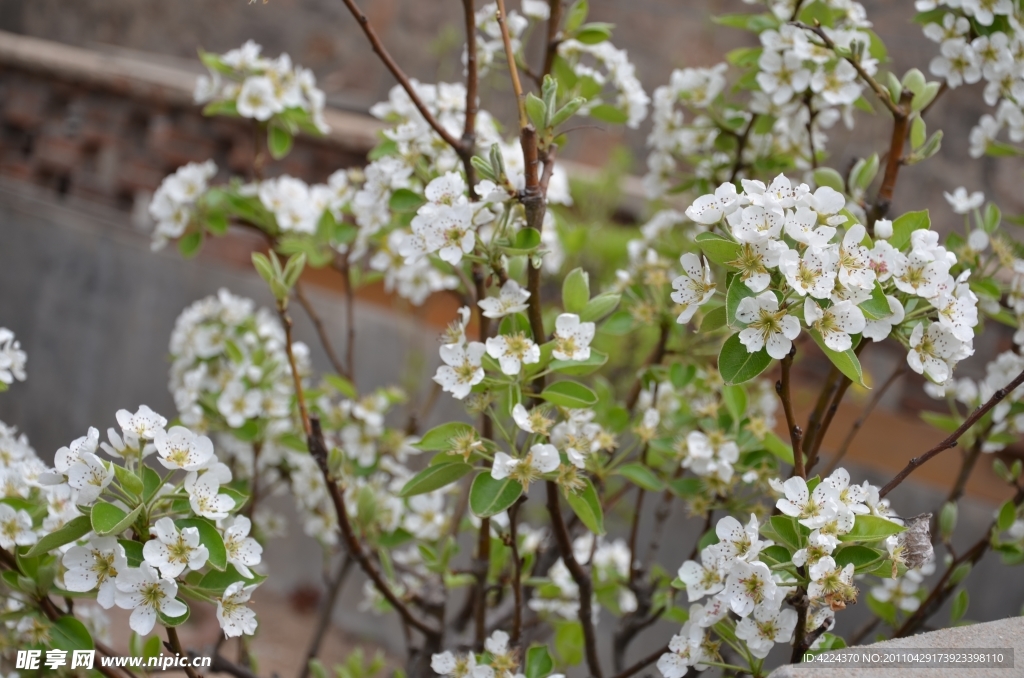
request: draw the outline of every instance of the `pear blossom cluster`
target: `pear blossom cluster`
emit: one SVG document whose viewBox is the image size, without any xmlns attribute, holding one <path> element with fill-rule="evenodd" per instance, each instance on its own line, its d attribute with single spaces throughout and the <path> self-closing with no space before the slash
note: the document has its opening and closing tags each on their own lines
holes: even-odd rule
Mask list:
<svg viewBox="0 0 1024 678">
<path fill-rule="evenodd" d="M 263 56 L 261 46 L 250 39 L 240 47 L 221 55 L 202 54 L 209 73 L 197 79 L 194 92 L 194 102 L 223 109 L 231 108 L 239 116 L 265 122 L 276 116 L 286 115 L 290 112 L 297 111 L 307 114 L 311 125 L 322 134 L 329 130 L 323 117 L 326 97 L 316 85 L 316 79 L 311 70 L 294 65 L 289 55 L 282 54 L 274 60 Z"/>
<path fill-rule="evenodd" d="M 644 89 L 625 50 L 618 48 L 606 41 L 590 44 L 574 39 L 561 41 L 558 47 L 558 54 L 572 65 L 577 77 L 593 80 L 602 90 L 610 87 L 614 94 L 614 99 L 602 94 L 591 98 L 579 109 L 579 114 L 589 114 L 599 105 L 612 105 L 624 114 L 626 126 L 635 130 L 646 119 L 651 99 Z"/>
<path fill-rule="evenodd" d="M 343 210 L 347 208 L 352 198 L 352 187 L 348 170 L 338 170 L 329 177 L 326 184 L 309 185 L 300 179 L 285 175 L 262 181 L 256 186 L 249 187 L 245 190 L 255 190 L 262 205 L 273 214 L 278 228 L 284 233 L 315 234 L 326 211 L 339 223 L 343 220 Z"/>
<path fill-rule="evenodd" d="M 637 607 L 636 595 L 628 586 L 631 564 L 631 553 L 625 539 L 608 539 L 588 533 L 576 538 L 573 542 L 573 556 L 578 563 L 591 569 L 595 588 L 614 593 L 615 606 L 614 613 L 621 615 L 635 611 Z M 578 619 L 580 599 L 579 589 L 563 560 L 559 558 L 547 572 L 548 583 L 537 591 L 536 595 L 526 602 L 529 608 L 541 614 L 568 619 Z M 596 622 L 600 611 L 595 595 L 593 608 Z"/>
<path fill-rule="evenodd" d="M 699 560 L 686 560 L 678 570 L 679 585 L 686 590 L 690 619 L 672 639 L 668 650 L 657 663 L 664 678 L 681 678 L 691 666 L 699 670 L 721 661 L 710 627 L 723 620 L 734 620 L 736 637 L 743 641 L 753 658 L 765 658 L 775 644 L 791 642 L 797 623 L 797 612 L 785 606 L 787 597 L 801 583 L 786 563 L 806 569 L 805 591 L 811 603 L 807 615 L 807 631 L 833 627 L 835 612 L 857 600 L 853 563 L 839 566 L 833 556 L 842 536 L 850 533 L 858 516 L 876 516 L 888 519 L 888 502 L 878 500 L 878 488 L 865 481 L 862 485 L 851 484 L 849 472 L 841 468 L 812 487 L 801 477 L 770 481 L 780 495 L 775 508 L 807 529 L 806 546 L 788 555 L 785 562 L 770 554 L 775 542 L 761 537 L 764 526 L 753 513 L 744 523 L 732 516 L 721 517 L 715 528 L 716 541 L 702 549 Z M 879 587 L 891 592 L 896 589 L 889 583 Z"/>
<path fill-rule="evenodd" d="M 975 158 L 983 157 L 1005 129 L 1010 141 L 1017 143 L 1024 141 L 1024 81 L 1020 67 L 1024 60 L 1024 32 L 1021 27 L 1021 10 L 1014 2 L 996 2 L 918 0 L 914 5 L 926 20 L 923 27 L 924 36 L 938 44 L 938 54 L 930 61 L 930 73 L 942 78 L 950 89 L 984 82 L 983 99 L 995 111 L 983 115 L 969 133 L 970 155 Z"/>
<path fill-rule="evenodd" d="M 850 349 L 856 335 L 879 342 L 893 335 L 908 348 L 908 363 L 913 370 L 938 383 L 946 382 L 958 362 L 973 354 L 973 338 L 978 321 L 978 298 L 967 283 L 971 270 L 965 269 L 955 277 L 950 273 L 958 263 L 957 255 L 939 244 L 939 234 L 924 227 L 912 231 L 905 249 L 891 246 L 892 222 L 882 220 L 875 224 L 873 242 L 847 209 L 844 195 L 824 185 L 813 191 L 805 184 L 794 185 L 782 174 L 769 184 L 744 179 L 741 193 L 728 183 L 697 199 L 686 211 L 688 217 L 707 226 L 720 225 L 738 247 L 736 258 L 726 264 L 746 289 L 734 312 L 740 340 L 750 353 L 765 349 L 771 358 L 784 358 L 804 328 L 819 336 L 826 347 L 839 353 Z M 689 289 L 705 278 L 704 269 L 693 261 Z M 865 302 L 884 294 L 887 307 L 865 311 Z"/>
<path fill-rule="evenodd" d="M 192 162 L 181 167 L 162 181 L 149 203 L 148 212 L 155 222 L 151 246 L 153 250 L 163 249 L 169 240 L 176 239 L 184 235 L 188 228 L 196 223 L 200 215 L 198 203 L 209 188 L 209 181 L 217 172 L 217 167 L 211 159 L 202 163 Z"/>
<path fill-rule="evenodd" d="M 15 338 L 15 334 L 7 328 L 0 327 L 0 388 L 5 388 L 16 381 L 23 381 L 27 378 L 25 368 L 27 360 L 26 353 L 21 349 L 20 342 Z"/>
<path fill-rule="evenodd" d="M 181 419 L 187 426 L 210 430 L 237 430 L 256 422 L 265 427 L 266 438 L 293 430 L 292 405 L 294 387 L 285 351 L 285 333 L 276 314 L 265 308 L 257 308 L 252 300 L 237 296 L 222 288 L 217 295 L 197 300 L 178 316 L 168 348 L 172 358 L 169 386 Z M 309 371 L 309 351 L 305 343 L 293 342 L 292 351 L 304 374 Z"/>
</svg>

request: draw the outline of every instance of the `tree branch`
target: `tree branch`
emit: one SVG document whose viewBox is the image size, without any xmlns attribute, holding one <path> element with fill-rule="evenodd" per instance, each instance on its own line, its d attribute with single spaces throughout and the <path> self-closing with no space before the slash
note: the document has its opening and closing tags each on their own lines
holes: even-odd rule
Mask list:
<svg viewBox="0 0 1024 678">
<path fill-rule="evenodd" d="M 960 438 L 984 416 L 993 408 L 1024 382 L 1024 370 L 1006 386 L 996 391 L 987 402 L 978 407 L 957 429 L 937 445 L 918 457 L 911 459 L 907 466 L 902 470 L 879 491 L 879 498 L 884 497 L 907 478 L 916 469 L 940 453 L 957 445 Z"/>
<path fill-rule="evenodd" d="M 475 198 L 476 171 L 471 162 L 476 139 L 475 128 L 478 106 L 478 85 L 479 81 L 477 56 L 476 25 L 474 0 L 463 0 L 467 47 L 465 118 L 461 145 L 467 152 L 461 155 L 471 198 Z"/>
<path fill-rule="evenodd" d="M 303 308 L 312 323 L 329 361 L 334 369 L 338 374 L 351 380 L 351 375 L 349 371 L 341 362 L 334 350 L 321 319 L 306 296 L 301 283 L 296 283 L 294 290 L 296 299 Z"/>
<path fill-rule="evenodd" d="M 796 423 L 792 405 L 791 392 L 791 368 L 795 353 L 795 347 L 793 347 L 788 355 L 781 360 L 781 378 L 776 384 L 776 391 L 779 395 L 782 402 L 794 456 L 794 476 L 806 479 L 804 452 L 801 446 L 803 431 Z"/>
<path fill-rule="evenodd" d="M 188 656 L 181 644 L 174 626 L 165 626 L 168 638 L 168 644 L 171 651 L 176 653 L 180 656 Z M 190 664 L 183 667 L 188 678 L 202 678 Z"/>
<path fill-rule="evenodd" d="M 826 476 L 831 474 L 846 455 L 852 442 L 867 419 L 878 405 L 888 390 L 907 370 L 906 362 L 901 362 L 899 366 L 893 371 L 881 387 L 876 390 L 871 399 L 850 429 L 835 455 L 822 475 Z"/>
</svg>

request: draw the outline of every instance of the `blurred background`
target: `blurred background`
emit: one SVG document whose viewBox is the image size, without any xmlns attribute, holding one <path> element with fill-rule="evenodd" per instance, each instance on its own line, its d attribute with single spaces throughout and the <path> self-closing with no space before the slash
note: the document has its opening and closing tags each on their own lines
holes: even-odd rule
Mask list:
<svg viewBox="0 0 1024 678">
<path fill-rule="evenodd" d="M 290 156 L 270 170 L 322 182 L 334 169 L 362 164 L 379 127 L 365 112 L 394 86 L 340 0 L 273 0 L 249 4 L 242 0 L 0 0 L 0 325 L 14 330 L 28 354 L 29 380 L 0 396 L 0 419 L 25 431 L 44 460 L 91 426 L 112 426 L 114 410 L 144 403 L 171 417 L 175 411 L 167 387 L 167 343 L 176 315 L 191 302 L 225 287 L 269 306 L 270 298 L 248 262 L 258 244 L 242 233 L 209 242 L 197 259 L 185 261 L 174 251 L 150 253 L 146 206 L 163 177 L 185 163 L 213 158 L 225 173 L 247 174 L 253 157 L 252 129 L 238 121 L 203 118 L 191 98 L 194 79 L 203 71 L 195 50 L 223 52 L 253 38 L 271 57 L 283 52 L 313 71 L 328 96 L 330 133 L 325 139 L 300 138 Z M 590 19 L 615 23 L 614 43 L 627 49 L 648 92 L 667 81 L 673 68 L 714 65 L 729 49 L 754 43 L 751 34 L 713 24 L 710 14 L 751 10 L 739 0 L 591 0 Z M 929 115 L 929 128 L 945 130 L 941 153 L 924 163 L 903 169 L 891 214 L 927 208 L 940 231 L 958 225 L 941 194 L 960 186 L 983 191 L 1009 215 L 1024 213 L 1023 168 L 1017 159 L 968 158 L 968 132 L 985 110 L 979 86 L 943 96 Z M 567 151 L 576 199 L 573 228 L 601 234 L 597 247 L 608 256 L 588 262 L 609 277 L 633 228 L 647 217 L 637 177 L 644 173 L 646 125 L 631 133 L 596 125 L 573 131 Z M 358 384 L 363 390 L 431 374 L 437 358 L 435 337 L 454 315 L 453 301 L 438 297 L 411 314 L 373 286 L 359 291 L 357 326 Z M 267 550 L 265 561 L 274 573 L 257 602 L 274 614 L 261 613 L 265 665 L 292 671 L 312 612 L 320 604 L 324 563 L 318 547 L 295 533 Z M 461 79 L 461 3 L 408 0 L 363 0 L 362 7 L 392 54 L 411 76 L 429 82 Z M 891 389 L 849 453 L 857 474 L 882 481 L 943 436 L 920 420 L 920 411 L 937 406 L 922 393 L 920 379 L 904 378 Z M 925 71 L 937 48 L 912 21 L 912 2 L 864 0 L 870 20 L 889 48 L 891 69 L 901 74 L 914 65 Z M 334 639 L 330 653 L 341 656 L 352 641 L 398 650 L 396 627 L 358 611 L 363 589 L 355 577 L 346 587 L 334 618 L 345 632 Z M 1021 613 L 1024 587 L 999 584 L 1007 573 L 992 558 L 972 578 L 970 619 L 985 620 Z M 845 174 L 855 158 L 888 145 L 888 116 L 859 114 L 855 136 L 837 127 L 830 132 L 830 165 Z M 955 451 L 923 469 L 898 500 L 899 513 L 909 516 L 933 506 L 959 466 Z M 980 464 L 961 512 L 961 535 L 983 527 L 1006 492 L 987 464 Z M 344 332 L 337 280 L 314 276 L 315 302 L 334 337 Z M 482 88 L 483 106 L 509 122 L 512 100 L 498 76 Z M 849 397 L 825 446 L 837 446 L 870 395 L 862 391 Z M 996 332 L 976 341 L 977 354 L 963 369 L 978 370 L 1010 341 Z M 697 531 L 679 511 L 680 539 L 661 556 L 675 570 Z M 828 365 L 802 364 L 799 409 L 810 410 L 813 386 Z M 878 350 L 865 365 L 878 381 L 884 379 L 905 354 Z M 636 657 L 651 651 L 668 636 L 656 629 L 634 646 Z M 314 364 L 327 368 L 311 328 L 300 321 L 298 332 L 313 348 Z M 217 621 L 196 615 L 193 638 L 207 637 Z M 443 399 L 434 417 L 459 417 L 458 410 Z"/>
</svg>

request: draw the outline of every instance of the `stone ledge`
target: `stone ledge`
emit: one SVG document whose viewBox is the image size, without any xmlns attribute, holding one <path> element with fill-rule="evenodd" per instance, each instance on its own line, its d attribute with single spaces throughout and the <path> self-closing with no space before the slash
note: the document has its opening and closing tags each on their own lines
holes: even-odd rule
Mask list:
<svg viewBox="0 0 1024 678">
<path fill-rule="evenodd" d="M 769 678 L 805 678 L 822 676 L 829 678 L 890 678 L 901 675 L 911 675 L 917 678 L 961 678 L 965 676 L 980 676 L 996 678 L 1024 677 L 1024 617 L 1012 617 L 996 621 L 946 629 L 864 646 L 858 649 L 883 652 L 912 648 L 944 650 L 954 650 L 960 648 L 1013 648 L 1015 656 L 1015 668 L 895 668 L 850 668 L 820 664 L 791 665 L 780 667 L 770 674 Z"/>
</svg>

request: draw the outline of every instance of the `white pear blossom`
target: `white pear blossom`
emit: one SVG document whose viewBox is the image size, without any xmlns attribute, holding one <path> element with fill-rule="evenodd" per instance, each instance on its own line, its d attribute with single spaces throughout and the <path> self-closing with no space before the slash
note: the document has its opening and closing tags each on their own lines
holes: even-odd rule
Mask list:
<svg viewBox="0 0 1024 678">
<path fill-rule="evenodd" d="M 834 290 L 838 266 L 838 257 L 835 249 L 809 246 L 801 257 L 797 250 L 789 249 L 782 253 L 778 262 L 778 268 L 784 274 L 789 285 L 801 296 L 809 295 L 818 299 L 828 299 Z"/>
<path fill-rule="evenodd" d="M 431 669 L 437 674 L 451 678 L 493 678 L 494 672 L 490 666 L 476 663 L 476 658 L 474 652 L 469 652 L 464 655 L 455 655 L 450 650 L 441 653 L 432 655 L 431 662 Z"/>
<path fill-rule="evenodd" d="M 678 571 L 678 577 L 686 586 L 688 601 L 692 603 L 704 597 L 713 595 L 724 589 L 729 562 L 720 551 L 705 547 L 701 552 L 701 563 L 691 560 L 683 563 Z"/>
<path fill-rule="evenodd" d="M 685 253 L 679 259 L 684 273 L 676 278 L 671 282 L 674 289 L 671 295 L 671 300 L 682 307 L 676 323 L 684 324 L 689 322 L 699 307 L 708 301 L 714 294 L 716 286 L 712 278 L 710 267 L 705 257 L 702 262 L 694 253 Z"/>
<path fill-rule="evenodd" d="M 823 308 L 809 298 L 804 303 L 804 318 L 806 323 L 820 334 L 826 346 L 834 351 L 842 352 L 852 348 L 852 339 L 850 335 L 863 332 L 866 324 L 866 319 L 861 309 L 848 300 L 837 303 L 827 308 Z"/>
<path fill-rule="evenodd" d="M 555 347 L 551 353 L 554 358 L 560 360 L 584 361 L 590 358 L 590 344 L 594 337 L 596 325 L 592 322 L 581 322 L 578 314 L 564 313 L 557 316 L 555 328 Z"/>
<path fill-rule="evenodd" d="M 727 215 L 731 213 L 738 207 L 739 199 L 735 186 L 730 183 L 724 183 L 712 194 L 707 194 L 700 197 L 689 207 L 685 211 L 686 216 L 697 223 L 705 225 L 714 225 Z"/>
<path fill-rule="evenodd" d="M 440 349 L 440 356 L 446 365 L 439 366 L 433 380 L 442 386 L 444 391 L 452 393 L 453 397 L 460 400 L 468 396 L 473 386 L 483 381 L 485 375 L 481 361 L 484 354 L 487 350 L 485 344 L 478 342 L 471 342 L 465 345 L 455 344 L 443 344 Z"/>
<path fill-rule="evenodd" d="M 694 667 L 700 670 L 707 667 L 701 661 L 709 661 L 713 658 L 704 650 L 705 630 L 691 621 L 687 621 L 679 632 L 672 637 L 669 643 L 669 652 L 662 654 L 657 663 L 657 668 L 664 678 L 682 678 L 689 674 L 690 667 Z"/>
<path fill-rule="evenodd" d="M 955 189 L 953 193 L 944 192 L 943 195 L 953 210 L 956 214 L 965 215 L 978 208 L 984 203 L 984 194 L 980 190 L 969 194 L 965 187 L 961 186 Z"/>
<path fill-rule="evenodd" d="M 718 543 L 709 547 L 722 556 L 729 563 L 736 560 L 743 560 L 749 562 L 755 561 L 762 549 L 771 546 L 773 542 L 759 539 L 759 524 L 755 515 L 751 514 L 750 520 L 746 526 L 742 525 L 737 519 L 731 516 L 726 516 L 720 519 L 716 526 L 716 534 L 719 539 Z"/>
<path fill-rule="evenodd" d="M 38 535 L 33 529 L 32 519 L 28 512 L 22 509 L 16 509 L 7 504 L 0 504 L 0 547 L 7 549 L 13 549 L 17 546 L 31 545 L 37 543 Z"/>
<path fill-rule="evenodd" d="M 478 303 L 485 317 L 496 319 L 508 315 L 525 311 L 528 307 L 527 301 L 530 296 L 530 292 L 524 289 L 514 280 L 510 278 L 502 286 L 498 297 L 488 297 L 481 299 Z"/>
<path fill-rule="evenodd" d="M 953 366 L 958 358 L 965 351 L 965 344 L 955 336 L 950 329 L 939 323 L 933 323 L 926 326 L 924 322 L 914 327 L 910 337 L 910 348 L 907 359 L 908 364 L 916 373 L 925 375 L 936 383 L 943 383 L 951 376 Z"/>
<path fill-rule="evenodd" d="M 745 642 L 747 647 L 753 656 L 762 659 L 768 655 L 775 643 L 790 643 L 798 620 L 796 611 L 792 609 L 786 609 L 782 610 L 767 606 L 758 606 L 754 611 L 752 615 L 741 620 L 737 623 L 735 631 L 737 637 Z"/>
<path fill-rule="evenodd" d="M 252 578 L 250 567 L 257 565 L 261 562 L 263 547 L 253 538 L 248 536 L 251 529 L 251 520 L 242 514 L 224 520 L 223 527 L 223 539 L 228 561 L 243 577 Z"/>
<path fill-rule="evenodd" d="M 257 627 L 256 613 L 247 605 L 256 585 L 247 586 L 242 582 L 234 582 L 227 587 L 222 595 L 217 601 L 217 619 L 226 637 L 237 637 L 244 634 L 253 635 Z"/>
<path fill-rule="evenodd" d="M 768 356 L 777 359 L 782 359 L 790 352 L 793 340 L 800 334 L 800 321 L 785 309 L 780 310 L 778 300 L 773 292 L 767 290 L 756 297 L 746 297 L 737 305 L 736 318 L 747 326 L 739 333 L 740 341 L 751 354 L 767 347 Z"/>
<path fill-rule="evenodd" d="M 172 618 L 182 616 L 188 609 L 185 604 L 176 599 L 177 585 L 173 580 L 160 578 L 155 568 L 144 561 L 139 568 L 126 568 L 119 571 L 115 579 L 116 587 L 115 602 L 121 609 L 132 610 L 129 621 L 129 627 L 139 635 L 148 635 L 152 630 L 160 613 Z"/>
<path fill-rule="evenodd" d="M 78 490 L 78 502 L 84 505 L 93 504 L 103 491 L 111 482 L 114 476 L 113 466 L 102 460 L 94 454 L 86 452 L 67 472 L 69 486 Z"/>
<path fill-rule="evenodd" d="M 875 272 L 872 267 L 868 249 L 861 244 L 867 234 L 864 226 L 860 224 L 854 224 L 849 228 L 844 236 L 839 253 L 839 267 L 838 276 L 839 282 L 848 287 L 870 290 L 875 282 Z"/>
<path fill-rule="evenodd" d="M 751 563 L 737 559 L 733 564 L 729 572 L 726 583 L 725 594 L 731 610 L 741 617 L 747 617 L 754 611 L 755 607 L 775 597 L 776 589 L 776 584 L 767 565 L 759 561 Z"/>
<path fill-rule="evenodd" d="M 514 458 L 503 452 L 497 452 L 491 471 L 491 476 L 495 479 L 500 480 L 511 477 L 527 487 L 531 481 L 542 475 L 556 470 L 560 464 L 560 458 L 557 448 L 550 444 L 534 444 L 524 459 Z"/>
<path fill-rule="evenodd" d="M 74 592 L 86 592 L 98 588 L 97 601 L 104 609 L 109 609 L 114 605 L 117 588 L 115 582 L 117 575 L 128 567 L 124 549 L 114 537 L 92 537 L 85 546 L 72 545 L 63 556 L 62 563 L 66 569 L 63 579 L 65 589 Z"/>
<path fill-rule="evenodd" d="M 158 569 L 163 578 L 172 579 L 178 576 L 187 568 L 191 570 L 201 569 L 206 563 L 209 557 L 209 552 L 206 546 L 200 543 L 200 534 L 197 527 L 178 528 L 170 518 L 164 517 L 156 521 L 150 532 L 156 537 L 144 543 L 143 554 L 146 563 Z"/>
<path fill-rule="evenodd" d="M 215 456 L 212 442 L 208 437 L 199 435 L 182 426 L 174 426 L 168 431 L 157 430 L 154 441 L 158 453 L 160 463 L 167 469 L 173 470 L 180 469 L 188 471 L 193 471 L 203 467 Z"/>
<path fill-rule="evenodd" d="M 27 359 L 26 353 L 22 350 L 19 342 L 12 331 L 0 326 L 0 383 L 11 385 L 15 380 L 22 381 L 26 379 L 25 367 Z"/>
<path fill-rule="evenodd" d="M 215 520 L 219 520 L 227 517 L 228 513 L 235 505 L 235 501 L 229 495 L 220 493 L 221 482 L 215 472 L 207 472 L 196 478 L 192 473 L 187 477 L 184 485 L 189 497 L 189 502 L 193 512 L 201 516 Z"/>
<path fill-rule="evenodd" d="M 752 205 L 742 209 L 740 222 L 732 226 L 732 231 L 737 240 L 744 243 L 759 243 L 778 238 L 784 225 L 784 218 L 778 213 L 758 205 Z"/>
<path fill-rule="evenodd" d="M 822 482 L 810 492 L 804 479 L 796 476 L 785 481 L 782 485 L 785 496 L 777 501 L 776 506 L 783 514 L 798 518 L 800 523 L 812 529 L 820 528 L 833 516 L 836 510 L 834 496 L 836 491 L 832 486 Z"/>
<path fill-rule="evenodd" d="M 540 360 L 540 347 L 522 332 L 518 332 L 506 335 L 499 335 L 495 337 L 489 337 L 486 341 L 487 354 L 498 360 L 503 373 L 507 375 L 518 375 L 523 364 L 537 364 Z"/>
</svg>

